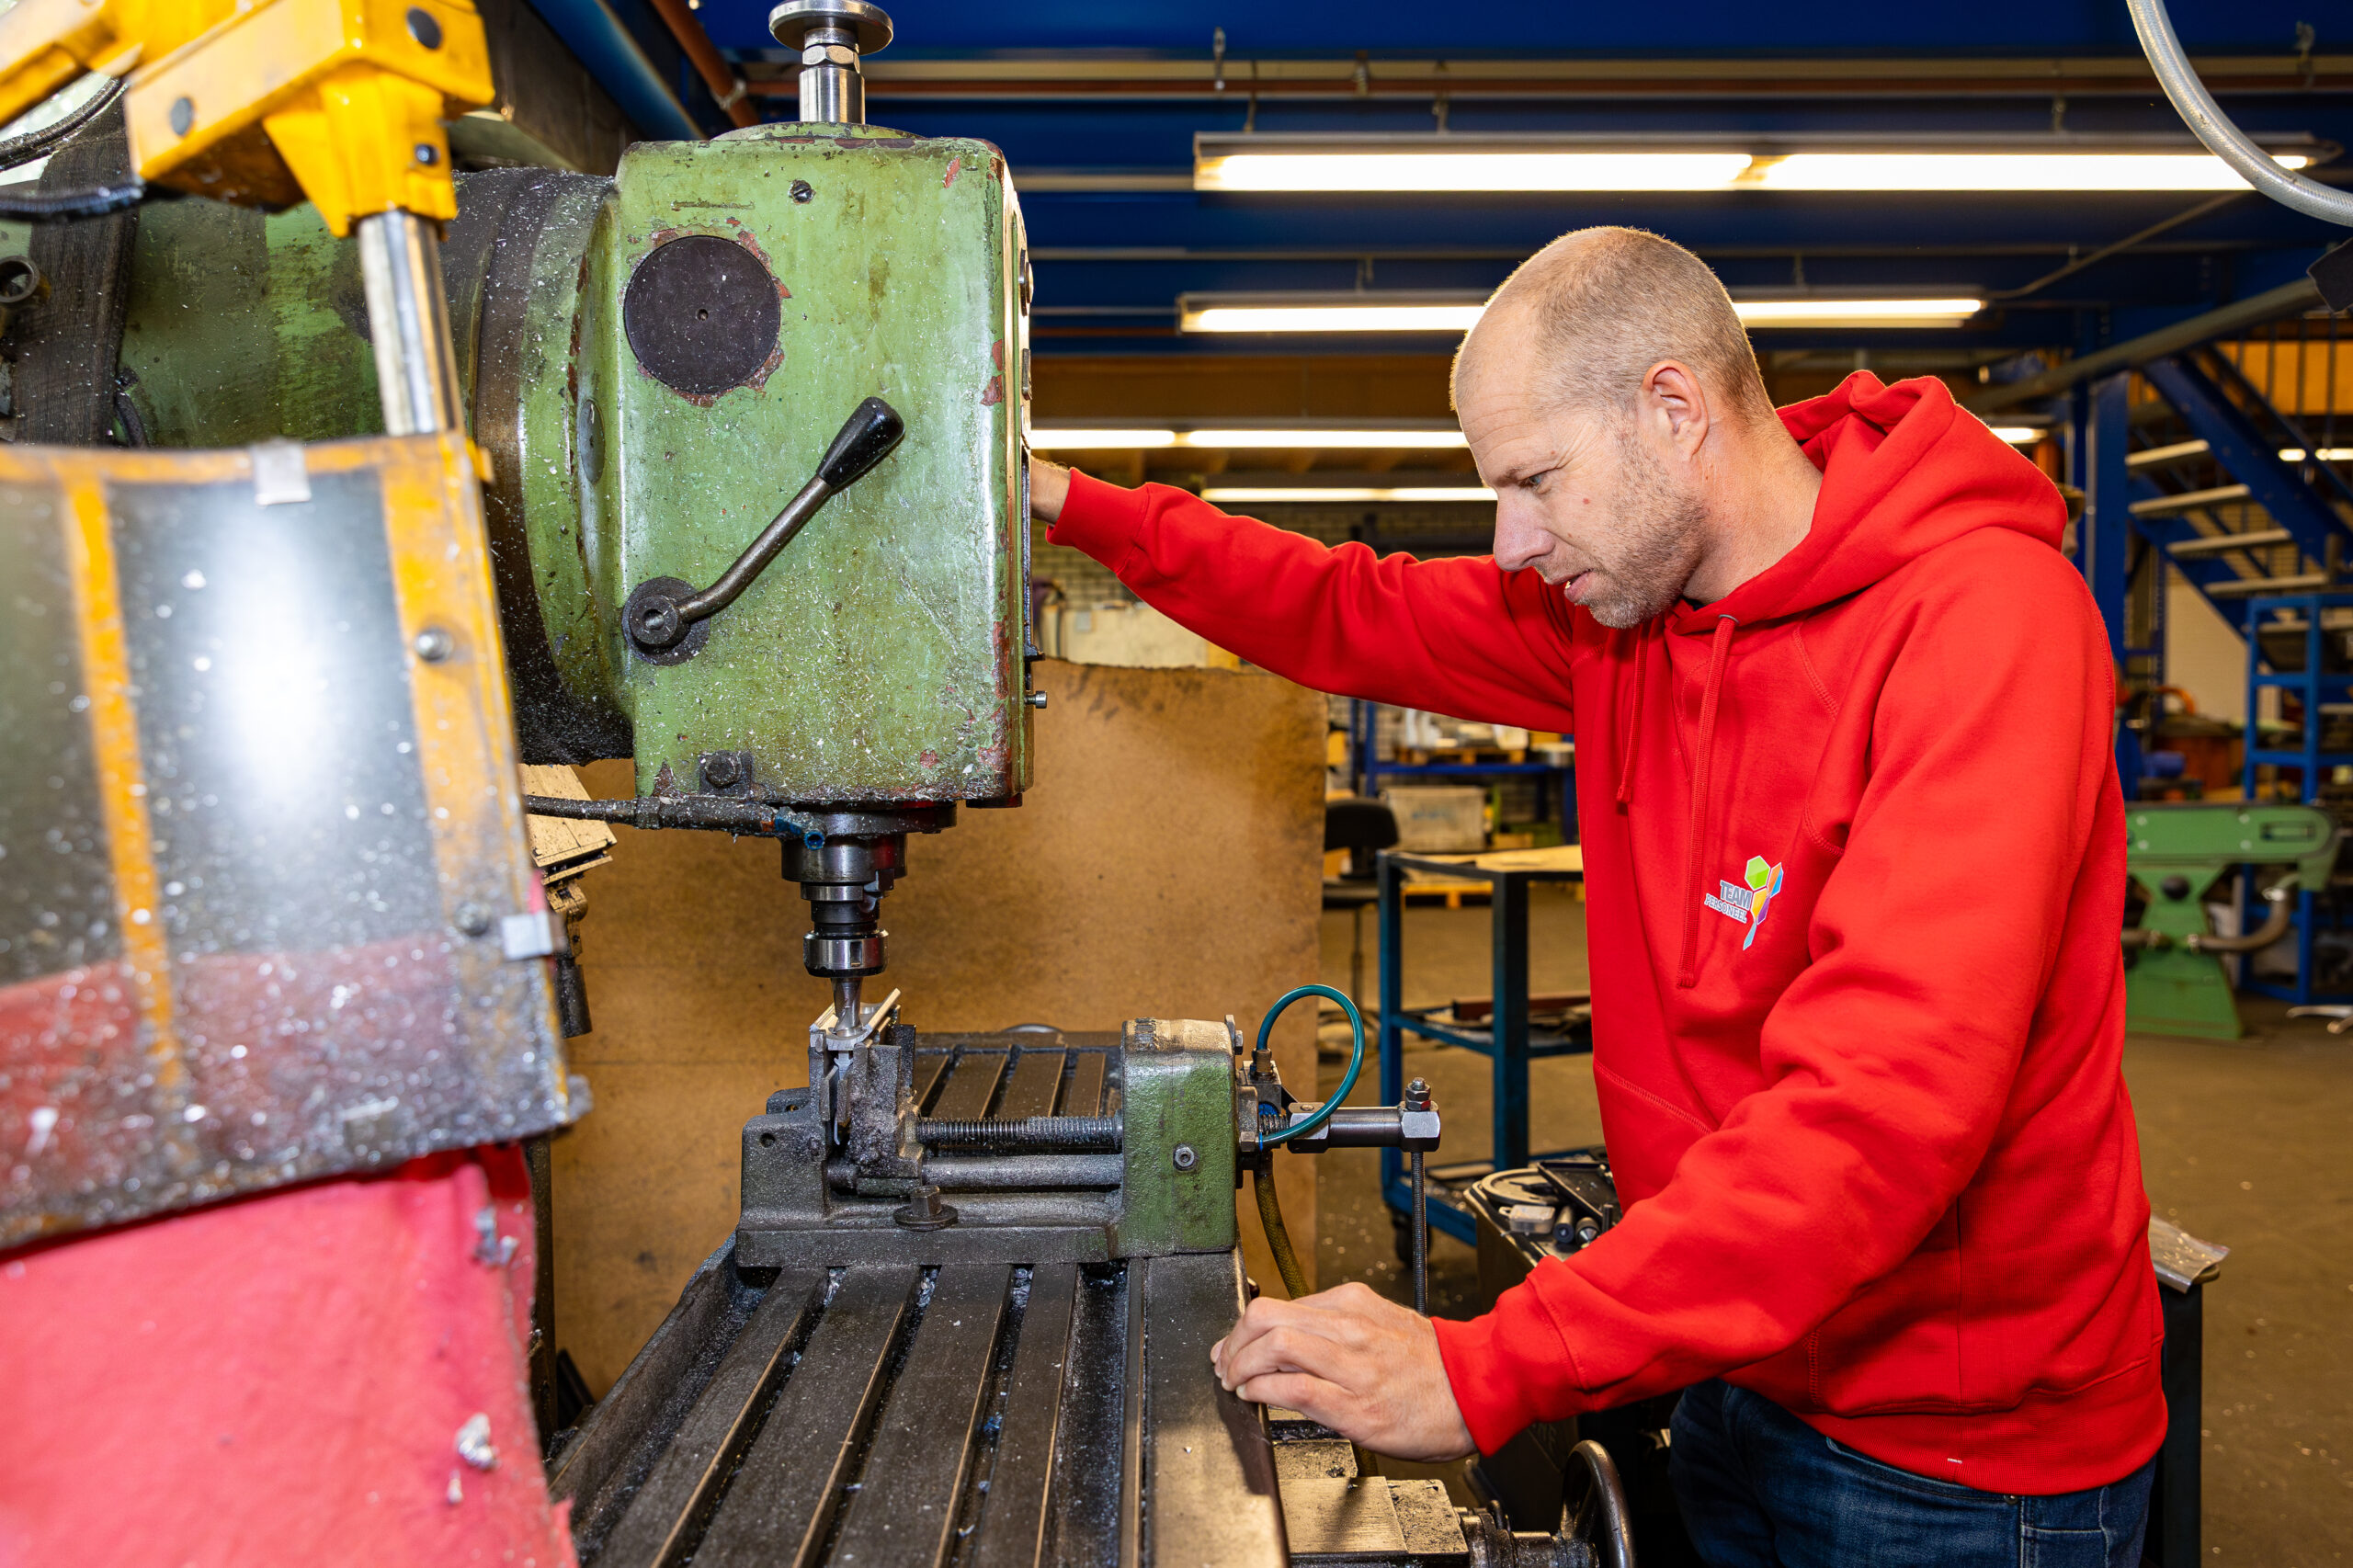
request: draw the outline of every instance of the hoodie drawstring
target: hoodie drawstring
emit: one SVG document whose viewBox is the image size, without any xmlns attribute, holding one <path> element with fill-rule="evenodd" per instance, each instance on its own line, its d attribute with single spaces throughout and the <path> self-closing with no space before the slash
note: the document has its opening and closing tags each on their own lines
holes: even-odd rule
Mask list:
<svg viewBox="0 0 2353 1568">
<path fill-rule="evenodd" d="M 1705 875 L 1717 863 L 1716 835 L 1719 815 L 1713 809 L 1711 767 L 1722 677 L 1737 621 L 1729 615 L 1720 616 L 1714 629 L 1699 719 L 1699 732 L 1692 786 L 1690 829 L 1686 841 L 1686 862 L 1683 882 L 1688 892 L 1683 903 L 1678 988 L 1691 988 L 1696 983 L 1699 926 L 1693 911 L 1703 904 Z"/>
<path fill-rule="evenodd" d="M 1649 642 L 1653 621 L 1644 621 L 1635 629 L 1636 646 L 1633 695 L 1626 728 L 1620 742 L 1621 769 L 1615 795 L 1616 803 L 1622 808 L 1630 802 L 1636 744 L 1639 738 L 1644 692 L 1646 687 Z"/>
</svg>

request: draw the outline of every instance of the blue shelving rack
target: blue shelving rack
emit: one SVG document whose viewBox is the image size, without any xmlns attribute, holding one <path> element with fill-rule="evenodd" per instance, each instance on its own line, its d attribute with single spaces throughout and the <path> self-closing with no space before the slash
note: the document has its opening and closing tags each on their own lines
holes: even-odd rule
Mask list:
<svg viewBox="0 0 2353 1568">
<path fill-rule="evenodd" d="M 2244 778 L 2247 799 L 2255 799 L 2258 767 L 2267 765 L 2300 770 L 2302 801 L 2317 804 L 2321 783 L 2332 767 L 2353 765 L 2353 752 L 2322 750 L 2325 703 L 2353 702 L 2353 672 L 2329 674 L 2325 668 L 2323 611 L 2353 608 L 2353 592 L 2320 592 L 2252 598 L 2248 606 L 2247 738 Z M 2325 910 L 2309 890 L 2298 894 L 2290 933 L 2296 952 L 2296 979 L 2287 985 L 2245 975 L 2240 988 L 2301 1005 L 2353 1000 L 2353 994 L 2323 994 L 2314 986 L 2314 938 L 2319 928 L 2337 929 L 2342 924 L 2332 899 Z M 2269 672 L 2262 653 L 2260 630 L 2274 613 L 2284 609 L 2302 619 L 2304 649 L 2300 671 Z M 2260 693 L 2268 687 L 2294 699 L 2301 704 L 2301 745 L 2291 748 L 2262 746 L 2257 718 Z"/>
</svg>

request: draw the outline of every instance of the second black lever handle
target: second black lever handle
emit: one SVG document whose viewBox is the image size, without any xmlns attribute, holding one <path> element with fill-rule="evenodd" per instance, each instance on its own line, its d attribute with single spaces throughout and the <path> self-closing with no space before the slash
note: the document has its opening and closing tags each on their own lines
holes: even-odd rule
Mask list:
<svg viewBox="0 0 2353 1568">
<path fill-rule="evenodd" d="M 816 472 L 710 587 L 679 595 L 672 580 L 659 579 L 643 584 L 631 595 L 623 615 L 631 642 L 648 656 L 667 652 L 684 641 L 694 625 L 731 605 L 791 540 L 828 498 L 861 478 L 898 445 L 905 431 L 902 416 L 880 397 L 868 397 L 858 406 L 828 449 Z"/>
</svg>

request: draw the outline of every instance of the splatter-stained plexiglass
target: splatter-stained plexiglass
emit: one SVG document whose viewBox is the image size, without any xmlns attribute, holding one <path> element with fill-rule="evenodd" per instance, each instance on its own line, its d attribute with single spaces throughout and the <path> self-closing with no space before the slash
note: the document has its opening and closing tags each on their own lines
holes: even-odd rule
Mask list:
<svg viewBox="0 0 2353 1568">
<path fill-rule="evenodd" d="M 457 582 L 449 545 L 484 572 L 474 515 L 403 522 L 398 508 L 472 495 L 464 485 L 418 485 L 410 442 L 313 448 L 310 501 L 260 506 L 242 456 L 119 458 L 76 484 L 0 486 L 0 553 L 14 583 L 0 712 L 12 741 L 0 766 L 0 1243 L 445 1147 L 514 1137 L 568 1119 L 542 961 L 503 962 L 497 920 L 534 902 L 485 585 Z M 423 613 L 465 657 L 420 662 L 412 626 Z"/>
</svg>

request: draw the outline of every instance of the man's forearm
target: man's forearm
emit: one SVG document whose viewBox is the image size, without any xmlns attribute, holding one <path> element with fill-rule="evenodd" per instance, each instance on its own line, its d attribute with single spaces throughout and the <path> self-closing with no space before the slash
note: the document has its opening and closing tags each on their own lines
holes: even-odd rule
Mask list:
<svg viewBox="0 0 2353 1568">
<path fill-rule="evenodd" d="M 1051 524 L 1058 520 L 1069 493 L 1071 471 L 1067 468 L 1032 456 L 1029 460 L 1030 510 L 1033 518 Z"/>
<path fill-rule="evenodd" d="M 1492 561 L 1467 557 L 1421 563 L 1401 554 L 1380 560 L 1362 543 L 1330 548 L 1305 535 L 1226 514 L 1179 490 L 1155 485 L 1126 491 L 1033 459 L 1031 512 L 1053 525 L 1052 543 L 1077 547 L 1109 568 L 1141 598 L 1219 647 L 1313 688 L 1542 729 L 1569 732 L 1566 605 L 1533 575 L 1517 583 L 1497 572 Z"/>
</svg>

